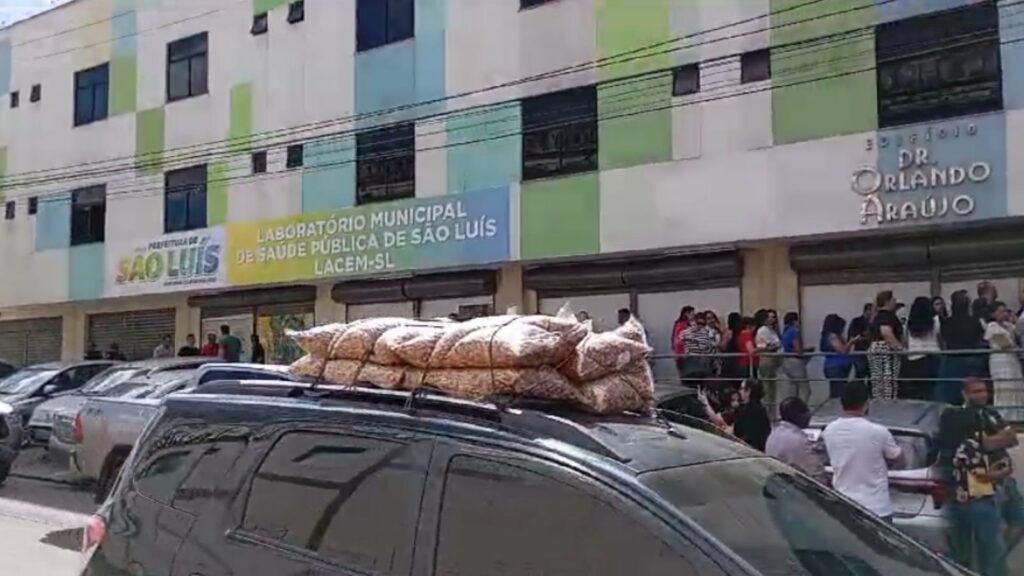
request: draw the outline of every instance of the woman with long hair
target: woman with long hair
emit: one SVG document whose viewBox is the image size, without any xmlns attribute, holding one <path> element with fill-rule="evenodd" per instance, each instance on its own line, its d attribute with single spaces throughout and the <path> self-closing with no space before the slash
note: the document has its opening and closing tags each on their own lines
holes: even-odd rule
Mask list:
<svg viewBox="0 0 1024 576">
<path fill-rule="evenodd" d="M 849 354 L 862 336 L 858 334 L 853 335 L 850 340 L 845 339 L 843 335 L 847 324 L 845 319 L 836 314 L 828 314 L 823 323 L 820 344 L 820 350 L 826 354 L 824 362 L 824 373 L 829 382 L 829 398 L 840 398 L 849 380 L 851 370 L 853 366 L 853 360 Z"/>
<path fill-rule="evenodd" d="M 742 376 L 739 375 L 739 338 L 742 327 L 742 316 L 736 312 L 731 312 L 727 318 L 727 328 L 723 334 L 721 350 L 723 353 L 721 375 L 727 386 L 736 389 Z"/>
<path fill-rule="evenodd" d="M 753 448 L 763 452 L 769 435 L 771 431 L 771 424 L 767 409 L 763 404 L 765 389 L 760 381 L 752 380 L 745 380 L 740 386 L 740 406 L 737 410 L 734 425 L 734 434 Z"/>
<path fill-rule="evenodd" d="M 782 352 L 786 354 L 781 363 L 780 374 L 780 379 L 784 379 L 789 385 L 789 390 L 780 394 L 781 399 L 794 396 L 806 402 L 810 400 L 810 387 L 806 365 L 807 357 L 803 354 L 812 352 L 813 348 L 809 349 L 804 347 L 799 316 L 796 312 L 787 312 L 784 317 L 784 328 L 781 336 Z"/>
<path fill-rule="evenodd" d="M 996 301 L 993 305 L 993 319 L 986 327 L 985 338 L 993 352 L 989 357 L 989 362 L 994 394 L 993 402 L 1005 419 L 1012 422 L 1024 422 L 1024 377 L 1020 361 L 1016 354 L 1017 330 L 1014 315 L 1005 303 Z"/>
<path fill-rule="evenodd" d="M 901 359 L 898 355 L 903 349 L 903 328 L 896 314 L 897 304 L 892 291 L 878 292 L 875 303 L 877 312 L 874 320 L 871 325 L 871 336 L 872 340 L 868 356 L 872 397 L 880 399 L 896 399 L 897 383 L 900 372 Z"/>
<path fill-rule="evenodd" d="M 755 314 L 756 327 L 755 338 L 756 349 L 759 355 L 757 359 L 757 377 L 764 387 L 764 395 L 770 407 L 774 408 L 776 401 L 777 378 L 781 360 L 777 354 L 781 349 L 782 344 L 778 329 L 778 316 L 776 310 L 762 309 Z"/>
<path fill-rule="evenodd" d="M 907 322 L 907 347 L 908 355 L 901 369 L 901 381 L 898 396 L 902 398 L 925 400 L 934 398 L 935 380 L 938 368 L 937 355 L 940 351 L 938 336 L 936 329 L 936 312 L 933 299 L 925 297 L 917 297 L 911 306 Z"/>
<path fill-rule="evenodd" d="M 684 306 L 681 310 L 679 315 L 673 326 L 671 341 L 673 353 L 675 357 L 675 361 L 680 379 L 682 379 L 686 370 L 685 363 L 685 355 L 686 351 L 682 336 L 683 332 L 688 328 L 694 317 L 694 308 L 691 306 Z"/>
<path fill-rule="evenodd" d="M 953 352 L 946 357 L 940 369 L 940 381 L 936 390 L 936 400 L 952 404 L 959 405 L 963 403 L 962 384 L 965 379 L 972 377 L 982 377 L 987 370 L 986 357 L 973 354 L 955 353 L 959 351 L 976 350 L 987 346 L 984 340 L 984 330 L 980 321 L 971 315 L 971 300 L 966 290 L 960 290 L 953 293 L 950 299 L 950 316 L 942 326 L 942 338 L 947 351 Z"/>
</svg>

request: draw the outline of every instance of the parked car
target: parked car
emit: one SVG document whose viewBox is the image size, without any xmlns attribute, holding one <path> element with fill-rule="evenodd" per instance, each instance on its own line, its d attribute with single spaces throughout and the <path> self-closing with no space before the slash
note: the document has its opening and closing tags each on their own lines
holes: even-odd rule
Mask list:
<svg viewBox="0 0 1024 576">
<path fill-rule="evenodd" d="M 12 466 L 17 454 L 17 450 L 8 440 L 13 436 L 20 437 L 20 432 L 21 420 L 10 405 L 5 403 L 0 403 L 0 486 L 5 482 L 11 470 Z"/>
<path fill-rule="evenodd" d="M 170 370 L 149 376 L 147 385 L 153 388 L 150 392 L 132 397 L 89 397 L 76 416 L 72 429 L 74 445 L 67 447 L 69 459 L 74 469 L 86 479 L 96 481 L 98 501 L 105 497 L 123 462 L 148 422 L 166 396 L 175 392 L 187 392 L 213 381 L 227 379 L 271 379 L 294 380 L 286 367 L 260 364 L 210 363 L 193 370 Z"/>
<path fill-rule="evenodd" d="M 21 422 L 21 430 L 27 432 L 29 421 L 35 408 L 46 400 L 63 395 L 78 389 L 95 376 L 114 365 L 114 361 L 79 361 L 77 362 L 57 362 L 34 365 L 23 368 L 15 372 L 0 382 L 0 401 L 10 405 Z M 25 439 L 23 434 L 19 433 L 17 438 L 12 437 L 10 447 L 19 448 Z"/>
<path fill-rule="evenodd" d="M 170 395 L 130 456 L 112 494 L 85 530 L 86 573 L 119 576 L 146 573 L 226 575 L 333 574 L 585 574 L 589 576 L 674 574 L 712 576 L 764 574 L 823 576 L 968 574 L 834 492 L 781 463 L 734 442 L 652 416 L 597 417 L 554 406 L 523 401 L 510 408 L 420 393 L 319 386 L 314 392 L 296 385 L 272 395 L 227 394 L 228 382 L 209 387 L 220 392 Z"/>
<path fill-rule="evenodd" d="M 41 444 L 47 444 L 54 425 L 54 420 L 58 414 L 69 414 L 73 421 L 74 416 L 89 397 L 108 396 L 116 396 L 116 394 L 108 394 L 109 390 L 131 379 L 140 378 L 170 370 L 195 369 L 212 360 L 207 358 L 173 358 L 169 359 L 156 359 L 116 364 L 101 372 L 78 389 L 48 400 L 37 406 L 27 424 L 31 441 Z"/>
<path fill-rule="evenodd" d="M 0 360 L 0 379 L 3 379 L 17 371 L 17 367 L 13 364 L 9 362 L 4 360 Z"/>
<path fill-rule="evenodd" d="M 894 510 L 894 525 L 938 552 L 946 552 L 947 523 L 942 508 L 946 499 L 945 489 L 937 468 L 939 421 L 947 405 L 941 403 L 912 400 L 871 400 L 868 419 L 888 428 L 904 452 L 900 467 L 889 470 L 890 494 Z M 820 432 L 843 413 L 839 399 L 831 399 L 817 409 L 813 414 L 808 433 L 813 440 L 821 442 Z M 821 453 L 827 457 L 827 452 L 821 445 Z"/>
</svg>

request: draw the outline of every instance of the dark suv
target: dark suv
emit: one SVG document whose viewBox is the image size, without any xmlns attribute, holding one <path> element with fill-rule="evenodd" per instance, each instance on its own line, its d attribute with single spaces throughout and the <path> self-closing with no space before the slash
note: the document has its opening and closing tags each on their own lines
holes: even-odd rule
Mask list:
<svg viewBox="0 0 1024 576">
<path fill-rule="evenodd" d="M 135 448 L 111 496 L 87 529 L 88 576 L 164 575 L 213 576 L 301 575 L 674 575 L 772 574 L 830 576 L 966 574 L 814 481 L 731 440 L 672 423 L 670 414 L 598 418 L 543 404 L 488 405 L 426 394 L 274 384 L 224 382 L 208 385 L 204 393 L 169 397 Z"/>
</svg>

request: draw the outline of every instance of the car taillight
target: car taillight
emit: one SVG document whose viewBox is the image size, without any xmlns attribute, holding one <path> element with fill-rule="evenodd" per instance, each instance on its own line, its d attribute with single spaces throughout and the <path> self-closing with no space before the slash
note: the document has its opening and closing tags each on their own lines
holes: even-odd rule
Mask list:
<svg viewBox="0 0 1024 576">
<path fill-rule="evenodd" d="M 88 552 L 101 544 L 106 534 L 106 522 L 100 515 L 93 515 L 89 520 L 84 530 L 83 543 L 83 552 Z"/>
<path fill-rule="evenodd" d="M 934 480 L 922 480 L 918 481 L 900 480 L 892 481 L 892 487 L 897 490 L 903 492 L 926 495 L 931 497 L 935 508 L 939 509 L 944 505 L 946 497 L 946 488 L 942 483 Z"/>
<path fill-rule="evenodd" d="M 82 421 L 81 415 L 80 413 L 76 415 L 73 425 L 72 437 L 75 443 L 82 443 L 84 437 Z"/>
</svg>

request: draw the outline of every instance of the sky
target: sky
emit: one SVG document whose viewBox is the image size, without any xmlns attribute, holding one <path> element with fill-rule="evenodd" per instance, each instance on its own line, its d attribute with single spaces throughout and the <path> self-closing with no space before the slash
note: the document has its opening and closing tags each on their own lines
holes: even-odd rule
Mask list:
<svg viewBox="0 0 1024 576">
<path fill-rule="evenodd" d="M 21 0 L 0 0 L 0 27 L 6 26 L 42 11 L 54 4 L 61 3 L 62 0 Z"/>
</svg>

